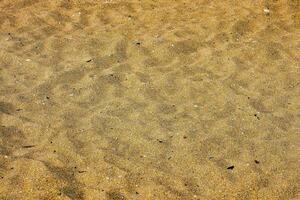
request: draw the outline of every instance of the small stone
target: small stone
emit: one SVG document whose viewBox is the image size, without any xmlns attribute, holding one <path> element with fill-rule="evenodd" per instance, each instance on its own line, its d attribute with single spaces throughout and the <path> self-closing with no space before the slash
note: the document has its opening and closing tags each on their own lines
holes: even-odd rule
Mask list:
<svg viewBox="0 0 300 200">
<path fill-rule="evenodd" d="M 227 169 L 231 170 L 235 169 L 234 168 L 233 164 L 232 166 L 227 167 Z"/>
<path fill-rule="evenodd" d="M 271 11 L 267 8 L 264 8 L 263 10 L 265 14 L 269 14 L 270 12 Z"/>
</svg>

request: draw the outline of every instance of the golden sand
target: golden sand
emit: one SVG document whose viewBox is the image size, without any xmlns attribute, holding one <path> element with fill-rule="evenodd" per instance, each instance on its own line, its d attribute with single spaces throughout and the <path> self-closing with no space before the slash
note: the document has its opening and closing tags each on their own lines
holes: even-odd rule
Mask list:
<svg viewBox="0 0 300 200">
<path fill-rule="evenodd" d="M 7 200 L 107 200 L 218 200 L 223 199 L 250 200 L 254 199 L 277 200 L 299 199 L 300 167 L 300 0 L 259 1 L 255 0 L 38 0 L 0 0 L 0 200 Z"/>
</svg>

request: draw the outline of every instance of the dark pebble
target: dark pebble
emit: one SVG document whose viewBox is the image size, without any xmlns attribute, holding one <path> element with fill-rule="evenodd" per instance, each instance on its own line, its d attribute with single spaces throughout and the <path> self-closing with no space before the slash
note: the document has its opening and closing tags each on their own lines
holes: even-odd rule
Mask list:
<svg viewBox="0 0 300 200">
<path fill-rule="evenodd" d="M 231 170 L 235 169 L 234 168 L 233 164 L 232 166 L 227 167 L 227 169 Z"/>
<path fill-rule="evenodd" d="M 255 117 L 259 120 L 260 120 L 260 117 L 256 114 L 254 114 Z"/>
</svg>

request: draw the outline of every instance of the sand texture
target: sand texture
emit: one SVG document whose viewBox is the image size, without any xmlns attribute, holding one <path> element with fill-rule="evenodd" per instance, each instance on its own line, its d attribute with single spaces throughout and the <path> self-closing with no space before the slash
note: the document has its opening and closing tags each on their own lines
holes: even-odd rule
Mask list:
<svg viewBox="0 0 300 200">
<path fill-rule="evenodd" d="M 0 200 L 253 200 L 300 200 L 300 0 L 294 0 L 127 0 L 0 0 Z"/>
</svg>

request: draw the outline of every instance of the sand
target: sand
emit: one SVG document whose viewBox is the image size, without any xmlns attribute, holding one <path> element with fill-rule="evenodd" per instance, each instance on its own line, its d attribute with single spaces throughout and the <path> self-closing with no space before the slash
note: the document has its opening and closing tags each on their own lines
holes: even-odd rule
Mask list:
<svg viewBox="0 0 300 200">
<path fill-rule="evenodd" d="M 86 200 L 218 200 L 223 199 L 250 200 L 254 199 L 277 200 L 300 199 L 300 7 L 299 0 L 260 1 L 256 0 L 235 1 L 229 0 L 82 0 L 0 0 L 0 200 L 7 200 Z"/>
</svg>

